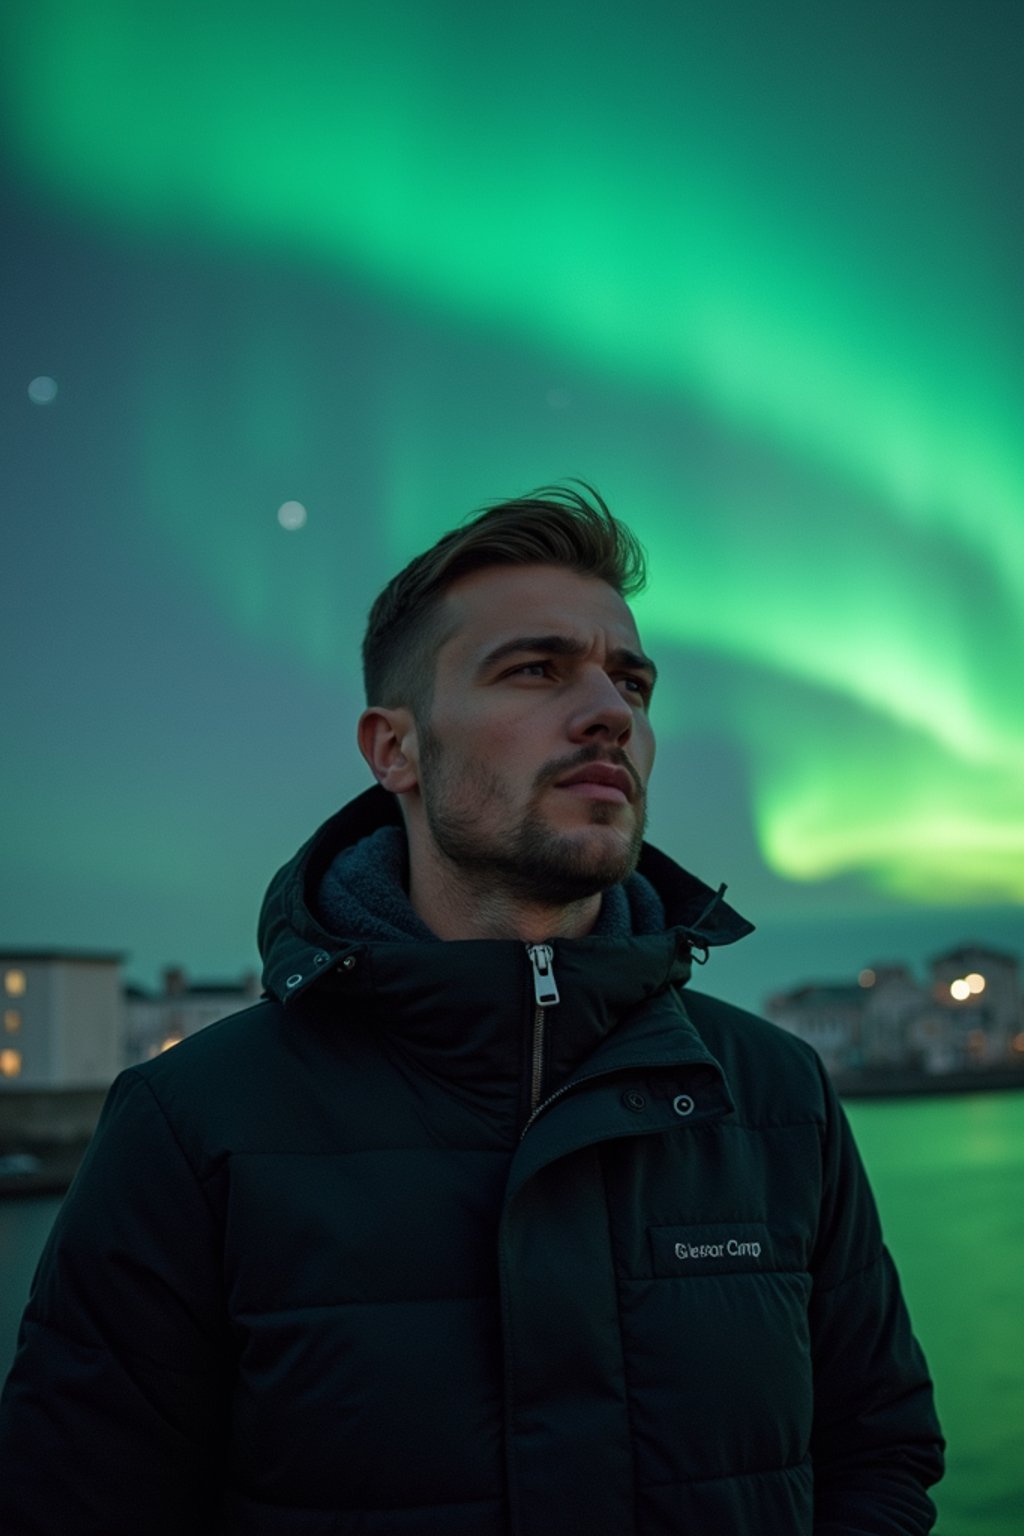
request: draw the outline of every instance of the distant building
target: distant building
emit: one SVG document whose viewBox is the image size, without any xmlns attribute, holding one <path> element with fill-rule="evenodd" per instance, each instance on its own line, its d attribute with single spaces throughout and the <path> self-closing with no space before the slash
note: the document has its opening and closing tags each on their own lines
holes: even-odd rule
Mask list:
<svg viewBox="0 0 1024 1536">
<path fill-rule="evenodd" d="M 816 1048 L 830 1074 L 840 1073 L 863 1061 L 863 995 L 859 985 L 846 983 L 822 983 L 805 985 L 768 999 L 765 1006 L 769 1018 Z"/>
<path fill-rule="evenodd" d="M 914 1074 L 931 1076 L 1024 1066 L 1024 1025 L 1019 962 L 1015 957 L 976 943 L 946 951 L 931 961 L 929 982 L 919 983 L 904 964 L 882 964 L 862 970 L 857 982 L 808 983 L 765 1000 L 768 1017 L 816 1047 L 831 1075 L 845 1080 Z"/>
<path fill-rule="evenodd" d="M 905 964 L 875 964 L 860 973 L 859 986 L 862 1003 L 863 1057 L 859 1064 L 870 1070 L 882 1070 L 924 1065 L 915 1055 L 912 1043 L 913 1024 L 929 1006 L 928 990 L 915 980 Z"/>
<path fill-rule="evenodd" d="M 177 967 L 164 970 L 162 991 L 149 991 L 133 986 L 126 988 L 125 1007 L 127 1025 L 126 1048 L 126 1064 L 134 1064 L 150 1059 L 221 1017 L 248 1007 L 260 997 L 260 985 L 255 972 L 246 972 L 237 982 L 189 981 L 183 969 Z"/>
<path fill-rule="evenodd" d="M 978 944 L 969 944 L 944 952 L 930 962 L 932 993 L 936 1006 L 946 1017 L 953 1052 L 964 1061 L 977 1065 L 997 1065 L 1011 1058 L 1024 1059 L 1024 1017 L 1022 1013 L 1019 962 L 1015 956 Z"/>
<path fill-rule="evenodd" d="M 93 1131 L 109 1086 L 123 1068 L 149 1058 L 221 1016 L 249 1005 L 259 994 L 255 975 L 245 975 L 238 983 L 189 983 L 180 969 L 165 972 L 162 992 L 148 993 L 122 984 L 120 955 L 63 950 L 0 949 L 0 993 L 3 1015 L 0 1031 L 0 1153 L 37 1153 L 49 1178 L 65 1188 Z"/>
<path fill-rule="evenodd" d="M 12 1089 L 87 1089 L 107 1086 L 123 1065 L 125 1027 L 120 975 L 121 955 L 57 950 L 0 950 L 0 988 L 4 1020 L 0 1032 L 0 1092 Z"/>
<path fill-rule="evenodd" d="M 0 994 L 3 1016 L 0 1032 L 0 1093 L 7 1089 L 40 1090 L 105 1089 L 125 1066 L 144 1061 L 220 1017 L 251 1005 L 261 994 L 256 974 L 250 971 L 236 981 L 189 981 L 181 968 L 166 969 L 161 991 L 148 991 L 122 982 L 120 954 L 65 950 L 0 949 Z"/>
</svg>

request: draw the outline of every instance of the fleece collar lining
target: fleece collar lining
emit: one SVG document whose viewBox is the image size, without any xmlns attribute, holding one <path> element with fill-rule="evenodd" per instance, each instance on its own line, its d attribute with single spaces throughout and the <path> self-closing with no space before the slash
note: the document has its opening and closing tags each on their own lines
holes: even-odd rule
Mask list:
<svg viewBox="0 0 1024 1536">
<path fill-rule="evenodd" d="M 414 910 L 407 894 L 407 845 L 404 831 L 396 825 L 384 826 L 336 854 L 320 881 L 316 897 L 319 919 L 326 929 L 342 938 L 394 942 L 411 939 L 434 943 L 442 942 Z M 592 932 L 595 937 L 624 938 L 638 934 L 659 932 L 666 926 L 663 905 L 651 882 L 635 873 L 624 884 L 616 885 L 604 893 L 598 918 Z"/>
</svg>

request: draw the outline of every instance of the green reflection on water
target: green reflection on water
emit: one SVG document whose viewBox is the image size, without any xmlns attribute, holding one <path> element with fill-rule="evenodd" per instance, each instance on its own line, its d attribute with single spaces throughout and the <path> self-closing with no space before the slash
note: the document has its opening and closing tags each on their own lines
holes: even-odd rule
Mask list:
<svg viewBox="0 0 1024 1536">
<path fill-rule="evenodd" d="M 1024 1432 L 1024 1302 L 1021 1295 L 1021 1256 L 1024 1250 L 1024 1094 L 1008 1094 L 851 1104 L 848 1110 L 878 1197 L 887 1240 L 897 1260 L 915 1325 L 935 1379 L 939 1410 L 949 1444 L 949 1471 L 936 1493 L 940 1536 L 1020 1536 L 1024 1507 L 1024 1467 L 1020 1451 Z"/>
</svg>

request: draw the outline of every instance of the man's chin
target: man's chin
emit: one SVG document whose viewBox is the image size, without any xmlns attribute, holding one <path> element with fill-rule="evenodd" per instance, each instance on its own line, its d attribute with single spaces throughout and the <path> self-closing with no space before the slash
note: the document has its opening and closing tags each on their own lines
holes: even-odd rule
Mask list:
<svg viewBox="0 0 1024 1536">
<path fill-rule="evenodd" d="M 570 833 L 553 834 L 543 838 L 529 838 L 520 846 L 516 862 L 524 887 L 529 886 L 534 899 L 560 904 L 586 899 L 624 881 L 635 870 L 640 850 L 640 839 L 630 831 L 619 827 L 592 825 Z"/>
</svg>

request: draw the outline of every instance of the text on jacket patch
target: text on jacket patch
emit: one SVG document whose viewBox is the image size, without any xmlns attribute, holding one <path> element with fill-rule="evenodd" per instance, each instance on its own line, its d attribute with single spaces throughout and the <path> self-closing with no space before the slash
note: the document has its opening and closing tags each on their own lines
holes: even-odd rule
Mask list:
<svg viewBox="0 0 1024 1536">
<path fill-rule="evenodd" d="M 728 1221 L 679 1224 L 649 1228 L 652 1275 L 665 1278 L 701 1278 L 712 1275 L 780 1269 L 801 1269 L 803 1255 L 801 1246 L 792 1235 L 773 1232 L 764 1221 Z"/>
<path fill-rule="evenodd" d="M 724 1256 L 760 1258 L 761 1252 L 761 1244 L 755 1241 L 741 1242 L 733 1238 L 724 1243 L 698 1243 L 676 1242 L 674 1246 L 675 1256 L 681 1260 L 719 1258 Z"/>
</svg>

